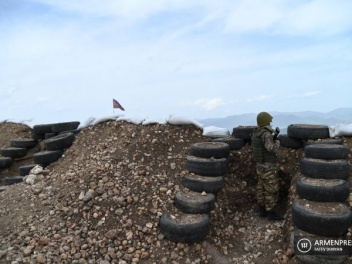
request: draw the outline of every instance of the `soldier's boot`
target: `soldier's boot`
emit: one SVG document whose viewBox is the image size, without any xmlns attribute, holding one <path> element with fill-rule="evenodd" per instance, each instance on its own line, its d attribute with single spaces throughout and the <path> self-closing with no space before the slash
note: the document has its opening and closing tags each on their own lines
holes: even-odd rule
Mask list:
<svg viewBox="0 0 352 264">
<path fill-rule="evenodd" d="M 259 205 L 258 212 L 259 212 L 259 216 L 263 218 L 267 216 L 268 214 L 268 213 L 265 208 L 265 206 Z"/>
<path fill-rule="evenodd" d="M 283 216 L 278 214 L 276 211 L 271 211 L 269 212 L 268 213 L 268 220 L 275 221 L 279 221 L 284 220 Z"/>
</svg>

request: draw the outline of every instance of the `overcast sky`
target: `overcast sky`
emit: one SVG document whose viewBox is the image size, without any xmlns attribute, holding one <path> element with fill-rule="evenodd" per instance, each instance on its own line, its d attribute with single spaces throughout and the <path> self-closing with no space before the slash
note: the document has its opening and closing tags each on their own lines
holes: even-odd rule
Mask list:
<svg viewBox="0 0 352 264">
<path fill-rule="evenodd" d="M 91 116 L 104 116 L 113 114 L 112 99 L 116 99 L 126 110 L 123 114 L 130 116 L 162 117 L 170 115 L 185 116 L 196 118 L 225 117 L 231 115 L 264 111 L 287 111 L 292 112 L 309 110 L 327 112 L 340 107 L 351 107 L 352 97 L 352 1 L 346 0 L 149 0 L 0 0 L 0 119 L 34 119 L 44 123 L 87 119 Z M 115 109 L 115 114 L 121 114 L 121 110 Z"/>
</svg>

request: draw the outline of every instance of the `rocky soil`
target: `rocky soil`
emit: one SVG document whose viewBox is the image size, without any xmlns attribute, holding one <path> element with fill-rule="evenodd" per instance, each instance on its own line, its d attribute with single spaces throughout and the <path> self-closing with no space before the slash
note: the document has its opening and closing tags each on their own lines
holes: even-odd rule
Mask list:
<svg viewBox="0 0 352 264">
<path fill-rule="evenodd" d="M 159 232 L 159 218 L 165 212 L 177 212 L 173 204 L 175 195 L 182 188 L 181 177 L 187 173 L 185 162 L 193 143 L 212 140 L 202 135 L 202 130 L 192 125 L 136 125 L 124 122 L 108 121 L 82 130 L 77 136 L 72 146 L 64 152 L 64 156 L 41 171 L 37 172 L 37 181 L 31 185 L 23 183 L 7 186 L 1 180 L 0 205 L 0 263 L 181 263 L 299 263 L 289 246 L 289 238 L 292 230 L 290 210 L 290 205 L 295 197 L 294 183 L 299 169 L 299 161 L 303 155 L 303 151 L 282 148 L 279 155 L 282 190 L 280 205 L 281 212 L 285 214 L 285 221 L 271 222 L 257 216 L 255 197 L 256 176 L 250 146 L 246 145 L 243 149 L 231 152 L 229 159 L 229 171 L 225 177 L 225 187 L 217 194 L 215 210 L 211 212 L 211 231 L 202 243 L 187 244 L 170 242 Z M 20 124 L 0 123 L 0 148 L 9 146 L 11 139 L 31 138 L 31 128 Z M 43 147 L 40 142 L 37 147 L 33 148 L 26 158 L 15 162 L 11 168 L 0 172 L 0 180 L 8 176 L 17 176 L 19 166 L 33 163 L 31 155 Z M 345 138 L 345 143 L 351 148 L 352 142 L 351 138 Z"/>
</svg>

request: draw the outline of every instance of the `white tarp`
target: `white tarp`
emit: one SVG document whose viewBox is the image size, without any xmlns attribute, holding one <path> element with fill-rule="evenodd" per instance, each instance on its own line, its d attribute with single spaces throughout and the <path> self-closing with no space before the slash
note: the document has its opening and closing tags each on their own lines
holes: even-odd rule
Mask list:
<svg viewBox="0 0 352 264">
<path fill-rule="evenodd" d="M 334 126 L 329 126 L 329 131 L 330 137 L 346 136 L 352 136 L 352 124 L 338 124 Z"/>
</svg>

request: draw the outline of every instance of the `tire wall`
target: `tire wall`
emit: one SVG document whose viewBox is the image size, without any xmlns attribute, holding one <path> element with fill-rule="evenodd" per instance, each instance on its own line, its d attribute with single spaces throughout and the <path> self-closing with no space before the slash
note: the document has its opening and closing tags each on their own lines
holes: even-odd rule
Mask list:
<svg viewBox="0 0 352 264">
<path fill-rule="evenodd" d="M 213 142 L 202 142 L 196 143 L 190 146 L 190 154 L 187 158 L 185 164 L 189 174 L 182 177 L 182 184 L 184 189 L 177 193 L 174 200 L 175 207 L 182 212 L 181 215 L 175 216 L 175 220 L 170 219 L 170 212 L 164 212 L 160 220 L 160 230 L 167 239 L 176 242 L 186 242 L 190 243 L 202 241 L 210 231 L 210 213 L 215 210 L 215 195 L 224 187 L 224 180 L 228 171 L 228 159 L 231 150 L 240 149 L 243 143 L 237 139 L 229 138 L 223 138 L 221 139 L 213 140 Z M 182 223 L 178 222 L 179 218 L 187 219 L 191 215 L 200 215 L 201 213 L 203 220 L 190 223 L 187 221 Z"/>
<path fill-rule="evenodd" d="M 46 124 L 34 125 L 31 131 L 31 138 L 13 138 L 8 143 L 8 147 L 0 148 L 0 170 L 6 170 L 4 169 L 14 170 L 14 167 L 18 167 L 18 177 L 13 175 L 13 172 L 4 171 L 0 178 L 0 183 L 11 184 L 21 182 L 21 178 L 27 176 L 32 168 L 36 165 L 47 166 L 51 163 L 57 161 L 62 155 L 66 149 L 70 147 L 75 139 L 75 135 L 79 133 L 78 127 L 80 123 L 76 120 L 71 122 L 63 122 L 51 124 Z M 33 162 L 30 165 L 25 161 L 30 160 Z M 6 173 L 11 174 L 11 176 L 7 177 Z"/>
<path fill-rule="evenodd" d="M 317 263 L 310 260 L 319 260 L 319 263 L 344 263 L 348 256 L 343 256 L 337 260 L 335 257 L 335 262 L 331 262 L 331 255 L 318 254 L 312 257 L 308 255 L 303 255 L 297 251 L 293 238 L 298 231 L 309 233 L 312 238 L 316 237 L 328 239 L 332 237 L 342 239 L 345 237 L 352 222 L 352 216 L 349 204 L 350 174 L 351 172 L 350 158 L 351 160 L 350 150 L 347 146 L 341 145 L 339 141 L 336 144 L 326 145 L 331 143 L 326 141 L 327 143 L 316 141 L 311 142 L 305 145 L 302 159 L 300 161 L 299 171 L 292 182 L 291 191 L 292 214 L 290 231 L 291 242 L 290 247 L 297 253 L 297 258 L 308 263 Z M 305 138 L 308 132 L 294 126 L 290 129 L 294 128 L 289 135 L 296 135 L 304 141 L 308 142 L 308 140 L 313 138 L 317 135 L 326 137 L 326 133 L 322 127 L 318 127 L 315 131 L 311 126 L 309 129 L 312 133 L 310 137 Z"/>
</svg>

